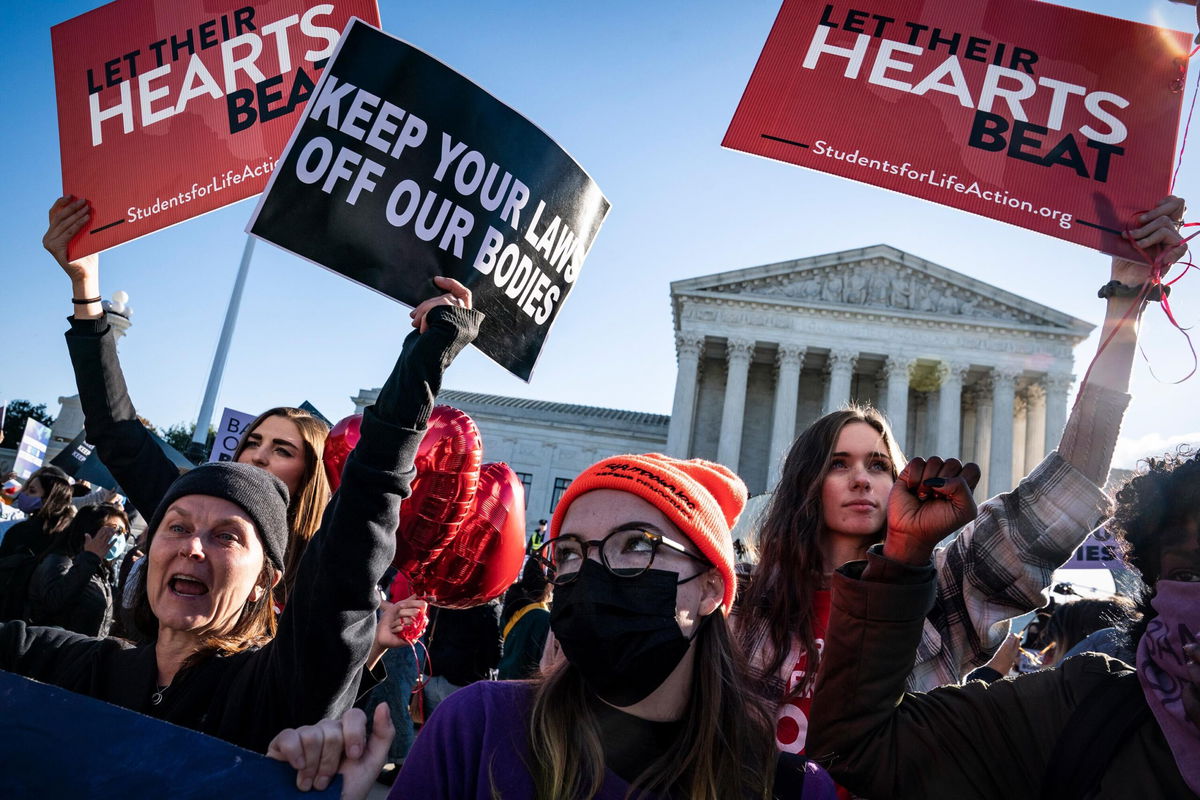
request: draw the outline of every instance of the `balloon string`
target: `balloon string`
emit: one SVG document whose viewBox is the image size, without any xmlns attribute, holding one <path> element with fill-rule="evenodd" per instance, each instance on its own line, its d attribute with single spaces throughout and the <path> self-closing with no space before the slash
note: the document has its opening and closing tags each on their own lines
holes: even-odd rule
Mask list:
<svg viewBox="0 0 1200 800">
<path fill-rule="evenodd" d="M 1197 91 L 1200 87 L 1200 71 L 1198 71 L 1191 104 L 1174 172 L 1173 172 L 1168 193 L 1173 194 L 1177 177 L 1182 164 L 1184 152 L 1185 151 L 1197 97 Z M 1199 44 L 1190 51 L 1186 58 L 1178 62 L 1179 75 L 1175 83 L 1179 91 L 1183 89 L 1187 63 L 1200 49 Z"/>
<path fill-rule="evenodd" d="M 1171 308 L 1169 299 L 1163 286 L 1172 286 L 1192 269 L 1200 269 L 1190 260 L 1179 262 L 1184 268 L 1180 275 L 1165 283 L 1162 279 L 1164 272 L 1171 267 L 1171 263 L 1164 263 L 1166 255 L 1200 234 L 1198 232 L 1185 237 L 1179 245 L 1166 249 L 1161 247 L 1157 256 L 1153 257 L 1130 238 L 1131 245 L 1151 266 L 1150 273 L 1130 307 L 1100 344 L 1082 379 L 1076 398 L 1077 403 L 1089 381 L 1092 371 L 1100 356 L 1126 324 L 1130 324 L 1132 316 L 1147 302 L 1149 293 L 1159 286 L 1162 293 L 1160 303 L 1169 321 L 1185 338 L 1193 359 L 1193 365 L 1187 375 L 1171 383 L 1178 384 L 1190 379 L 1196 372 L 1198 367 L 1197 351 L 1187 331 L 1191 328 L 1185 328 L 1178 323 Z M 1138 350 L 1156 380 L 1160 380 L 1144 350 L 1139 342 Z M 1131 221 L 1132 226 L 1144 212 L 1137 212 Z M 1180 227 L 1198 227 L 1200 223 L 1184 223 Z"/>
<path fill-rule="evenodd" d="M 1161 247 L 1157 257 L 1153 257 L 1130 238 L 1131 244 L 1151 267 L 1149 278 L 1143 285 L 1134 302 L 1099 346 L 1085 373 L 1076 397 L 1077 402 L 1088 382 L 1093 368 L 1101 355 L 1119 331 L 1129 322 L 1134 314 L 1146 301 L 1154 287 L 1173 286 L 1191 270 L 1200 268 L 1191 261 L 1180 261 L 1184 269 L 1179 275 L 1164 283 L 1163 276 L 1171 265 L 1162 262 L 1167 251 Z M 1175 184 L 1183 162 L 1197 98 L 1200 93 L 1200 70 L 1198 70 L 1191 103 L 1176 163 L 1170 183 L 1169 194 L 1173 194 Z M 1187 342 L 1193 359 L 1193 366 L 1187 375 L 1173 383 L 1178 384 L 1191 378 L 1197 371 L 1198 361 L 1195 346 L 1187 332 L 1190 328 L 1179 325 L 1164 289 L 1162 294 L 1160 304 L 1170 324 L 1182 333 Z M 1176 61 L 1180 76 L 1172 84 L 1173 91 L 1182 91 L 1185 84 L 1187 64 L 1200 50 L 1199 43 L 1185 57 Z M 1159 380 L 1140 342 L 1137 349 L 1147 363 L 1153 377 Z M 1139 212 L 1133 218 L 1126 232 L 1132 229 L 1143 212 Z M 1199 231 L 1183 239 L 1183 245 L 1200 234 Z M 1197 227 L 1200 223 L 1183 223 L 1180 228 Z"/>
<path fill-rule="evenodd" d="M 421 720 L 422 725 L 425 721 L 424 694 L 423 690 L 428 681 L 425 672 L 431 673 L 431 661 L 428 649 L 422 641 L 419 639 L 409 644 L 413 651 L 418 677 L 410 694 L 417 707 L 417 715 Z M 425 667 L 422 667 L 420 656 L 416 648 L 419 644 L 425 655 Z"/>
</svg>

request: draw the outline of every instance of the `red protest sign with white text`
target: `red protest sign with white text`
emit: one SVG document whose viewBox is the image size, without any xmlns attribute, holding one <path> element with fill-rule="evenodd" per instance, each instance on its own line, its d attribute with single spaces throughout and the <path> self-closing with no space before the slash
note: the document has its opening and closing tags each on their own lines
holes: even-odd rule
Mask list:
<svg viewBox="0 0 1200 800">
<path fill-rule="evenodd" d="M 854 0 L 850 3 L 785 0 L 723 142 L 725 146 L 845 177 L 975 213 L 1118 255 L 1141 258 L 1120 236 L 1136 213 L 1153 207 L 1168 192 L 1183 92 L 1189 37 L 1182 33 L 1029 0 Z"/>
<path fill-rule="evenodd" d="M 51 27 L 64 193 L 90 199 L 93 211 L 87 228 L 71 242 L 71 259 L 103 250 L 261 192 L 330 53 L 351 16 L 380 24 L 375 0 L 118 0 Z"/>
</svg>

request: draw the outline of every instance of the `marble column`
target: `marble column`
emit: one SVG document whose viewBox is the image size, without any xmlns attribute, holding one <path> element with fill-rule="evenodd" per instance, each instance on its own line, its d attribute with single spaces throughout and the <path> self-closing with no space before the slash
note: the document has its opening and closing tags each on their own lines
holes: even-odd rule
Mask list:
<svg viewBox="0 0 1200 800">
<path fill-rule="evenodd" d="M 1046 399 L 1044 387 L 1038 383 L 1032 383 L 1026 390 L 1027 413 L 1025 447 L 1025 474 L 1031 472 L 1041 461 L 1045 457 Z"/>
<path fill-rule="evenodd" d="M 727 370 L 724 400 L 718 446 L 718 461 L 734 471 L 738 470 L 741 445 L 749 366 L 754 352 L 754 341 L 732 338 L 728 341 L 726 350 Z"/>
<path fill-rule="evenodd" d="M 992 401 L 993 383 L 991 376 L 987 375 L 979 380 L 976 386 L 976 422 L 974 438 L 973 459 L 980 467 L 981 477 L 975 493 L 978 502 L 990 497 L 990 485 L 989 480 L 993 407 Z"/>
<path fill-rule="evenodd" d="M 1057 448 L 1067 419 L 1067 403 L 1068 393 L 1074 380 L 1074 375 L 1060 373 L 1047 374 L 1043 381 L 1045 392 L 1045 413 L 1044 448 L 1047 453 Z"/>
<path fill-rule="evenodd" d="M 888 356 L 883 369 L 887 379 L 887 388 L 885 404 L 885 411 L 898 447 L 906 452 L 907 423 L 908 413 L 908 399 L 910 371 L 915 359 L 904 356 Z"/>
<path fill-rule="evenodd" d="M 942 362 L 937 369 L 941 381 L 939 391 L 938 413 L 934 454 L 944 458 L 961 458 L 962 451 L 960 439 L 962 392 L 962 387 L 969 365 L 957 362 Z"/>
<path fill-rule="evenodd" d="M 850 401 L 851 387 L 852 378 L 858 355 L 856 351 L 844 350 L 835 350 L 830 353 L 828 362 L 829 380 L 824 410 L 826 414 L 838 409 Z"/>
<path fill-rule="evenodd" d="M 1014 391 L 1018 371 L 1009 368 L 997 367 L 992 370 L 993 382 L 991 440 L 989 463 L 989 492 L 993 494 L 1008 491 L 1012 486 Z"/>
<path fill-rule="evenodd" d="M 961 432 L 960 447 L 962 454 L 960 458 L 964 462 L 975 461 L 975 435 L 977 427 L 977 393 L 974 386 L 964 389 L 962 395 L 963 399 L 962 416 L 960 428 Z"/>
<path fill-rule="evenodd" d="M 804 361 L 805 347 L 782 343 L 778 347 L 776 359 L 777 379 L 775 390 L 773 422 L 770 444 L 768 475 L 768 487 L 773 488 L 778 481 L 782 468 L 782 464 L 794 437 L 798 402 L 799 380 Z"/>
<path fill-rule="evenodd" d="M 1027 403 L 1023 392 L 1016 394 L 1014 398 L 1013 427 L 1013 438 L 1014 444 L 1012 456 L 1012 475 L 1014 483 L 1020 480 L 1027 472 L 1025 461 L 1025 448 L 1027 432 Z"/>
<path fill-rule="evenodd" d="M 702 334 L 679 332 L 676 337 L 678 367 L 674 398 L 666 448 L 667 454 L 679 458 L 688 458 L 690 454 L 692 433 L 705 339 Z"/>
</svg>

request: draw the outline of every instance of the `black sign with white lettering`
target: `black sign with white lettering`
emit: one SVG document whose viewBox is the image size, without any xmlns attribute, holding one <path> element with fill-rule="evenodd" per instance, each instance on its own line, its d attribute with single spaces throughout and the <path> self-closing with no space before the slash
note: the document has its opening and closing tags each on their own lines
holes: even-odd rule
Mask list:
<svg viewBox="0 0 1200 800">
<path fill-rule="evenodd" d="M 455 278 L 472 289 L 476 307 L 488 315 L 475 345 L 521 379 L 529 380 L 547 334 L 572 287 L 610 205 L 588 173 L 538 127 L 463 76 L 423 52 L 356 19 L 347 27 L 247 229 L 253 234 L 406 304 L 415 305 L 440 293 L 431 280 L 439 274 Z"/>
</svg>

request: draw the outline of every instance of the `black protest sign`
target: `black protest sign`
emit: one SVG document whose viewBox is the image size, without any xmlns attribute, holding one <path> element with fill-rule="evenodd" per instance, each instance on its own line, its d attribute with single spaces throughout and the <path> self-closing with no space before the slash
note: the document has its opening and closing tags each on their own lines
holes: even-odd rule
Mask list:
<svg viewBox="0 0 1200 800">
<path fill-rule="evenodd" d="M 73 478 L 92 454 L 94 447 L 86 441 L 86 431 L 80 431 L 60 453 L 51 460 L 50 464 L 60 468 Z"/>
<path fill-rule="evenodd" d="M 466 283 L 487 318 L 475 343 L 484 353 L 521 378 L 528 381 L 546 337 L 570 291 L 610 205 L 589 175 L 542 130 L 463 76 L 423 52 L 356 19 L 342 37 L 247 228 L 248 232 L 411 306 L 441 293 L 431 279 L 442 274 Z"/>
</svg>

